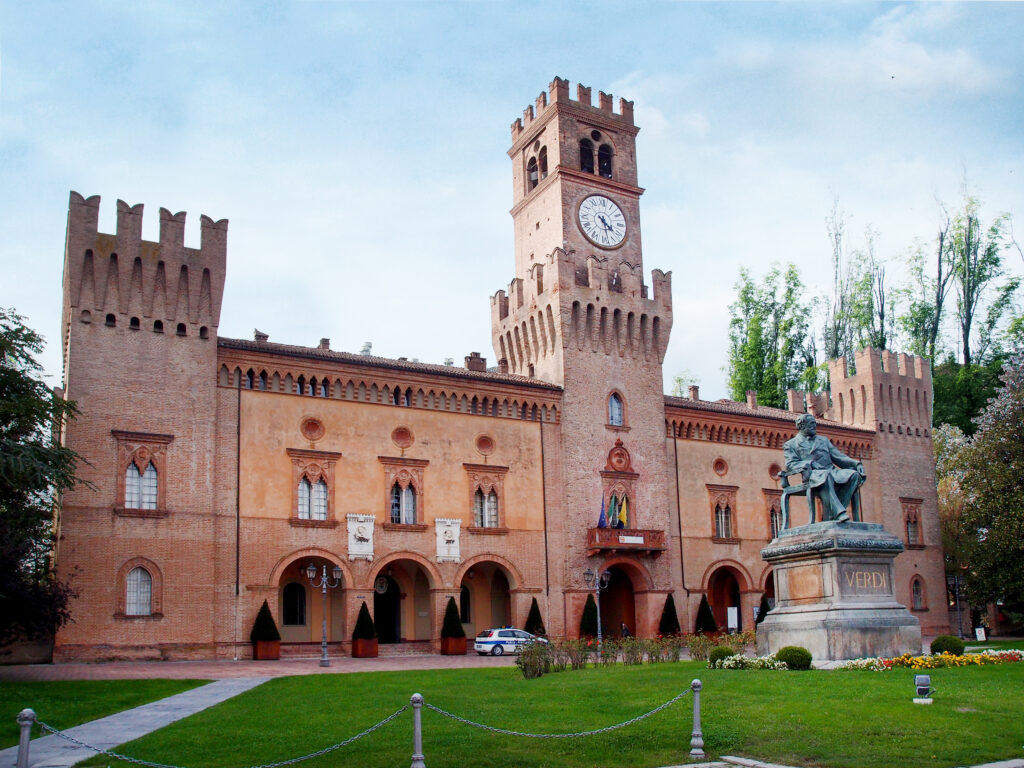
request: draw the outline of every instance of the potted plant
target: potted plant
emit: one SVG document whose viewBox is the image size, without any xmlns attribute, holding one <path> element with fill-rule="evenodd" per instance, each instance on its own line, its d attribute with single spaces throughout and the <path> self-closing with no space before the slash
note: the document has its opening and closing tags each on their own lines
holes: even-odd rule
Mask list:
<svg viewBox="0 0 1024 768">
<path fill-rule="evenodd" d="M 455 601 L 453 597 L 449 597 L 444 617 L 441 633 L 441 655 L 465 655 L 467 651 L 467 645 L 465 633 Z"/>
<path fill-rule="evenodd" d="M 257 614 L 251 633 L 250 638 L 253 648 L 253 660 L 276 660 L 280 658 L 280 635 L 267 601 L 265 599 Z"/>
<path fill-rule="evenodd" d="M 352 650 L 351 654 L 353 658 L 372 658 L 378 656 L 378 638 L 375 626 L 369 612 L 365 601 L 363 601 L 360 608 L 352 636 Z"/>
</svg>

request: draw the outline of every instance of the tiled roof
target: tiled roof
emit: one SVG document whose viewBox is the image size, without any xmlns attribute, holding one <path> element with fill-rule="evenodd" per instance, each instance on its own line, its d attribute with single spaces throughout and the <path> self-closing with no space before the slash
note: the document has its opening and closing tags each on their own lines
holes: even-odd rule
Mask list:
<svg viewBox="0 0 1024 768">
<path fill-rule="evenodd" d="M 800 414 L 783 409 L 758 405 L 755 409 L 750 407 L 745 403 L 724 399 L 716 401 L 695 400 L 665 395 L 665 407 L 677 407 L 687 409 L 729 414 L 748 417 L 752 416 L 767 419 L 786 422 L 788 426 L 795 427 L 794 421 Z M 839 429 L 860 431 L 869 434 L 873 434 L 873 430 L 840 423 L 820 417 L 816 417 L 818 424 Z"/>
<path fill-rule="evenodd" d="M 472 371 L 462 367 L 423 363 L 319 348 L 259 341 L 218 337 L 218 347 L 329 362 L 335 362 L 383 369 L 400 370 L 461 379 L 510 384 L 561 392 L 561 387 L 550 383 L 514 374 Z"/>
</svg>

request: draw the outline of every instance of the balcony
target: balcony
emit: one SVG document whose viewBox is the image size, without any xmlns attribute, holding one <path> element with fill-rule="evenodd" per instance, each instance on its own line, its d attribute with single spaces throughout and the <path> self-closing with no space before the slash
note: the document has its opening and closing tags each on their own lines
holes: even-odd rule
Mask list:
<svg viewBox="0 0 1024 768">
<path fill-rule="evenodd" d="M 608 528 L 592 528 L 588 530 L 587 555 L 591 556 L 604 552 L 630 552 L 645 556 L 656 556 L 666 549 L 665 532 L 660 530 L 622 529 Z"/>
</svg>

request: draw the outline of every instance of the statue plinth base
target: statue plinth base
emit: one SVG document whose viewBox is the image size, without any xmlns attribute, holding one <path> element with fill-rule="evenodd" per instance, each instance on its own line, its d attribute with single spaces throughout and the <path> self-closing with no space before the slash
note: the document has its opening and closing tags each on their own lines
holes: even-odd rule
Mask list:
<svg viewBox="0 0 1024 768">
<path fill-rule="evenodd" d="M 893 561 L 903 549 L 903 543 L 878 524 L 851 522 L 823 522 L 786 530 L 761 551 L 762 558 L 773 566 L 776 586 L 776 605 L 757 627 L 757 647 L 759 655 L 771 654 L 788 645 L 802 646 L 810 651 L 815 661 L 897 656 L 907 652 L 921 653 L 921 634 L 919 620 L 894 598 Z"/>
</svg>

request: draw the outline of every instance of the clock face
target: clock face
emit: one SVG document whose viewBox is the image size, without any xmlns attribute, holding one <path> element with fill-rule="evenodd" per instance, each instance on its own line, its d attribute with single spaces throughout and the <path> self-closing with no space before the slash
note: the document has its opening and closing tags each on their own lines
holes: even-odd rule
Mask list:
<svg viewBox="0 0 1024 768">
<path fill-rule="evenodd" d="M 621 245 L 626 235 L 626 224 L 624 216 L 618 205 L 610 199 L 602 195 L 591 195 L 583 200 L 579 207 L 578 216 L 580 227 L 589 240 L 599 247 L 608 248 L 615 248 Z"/>
</svg>

